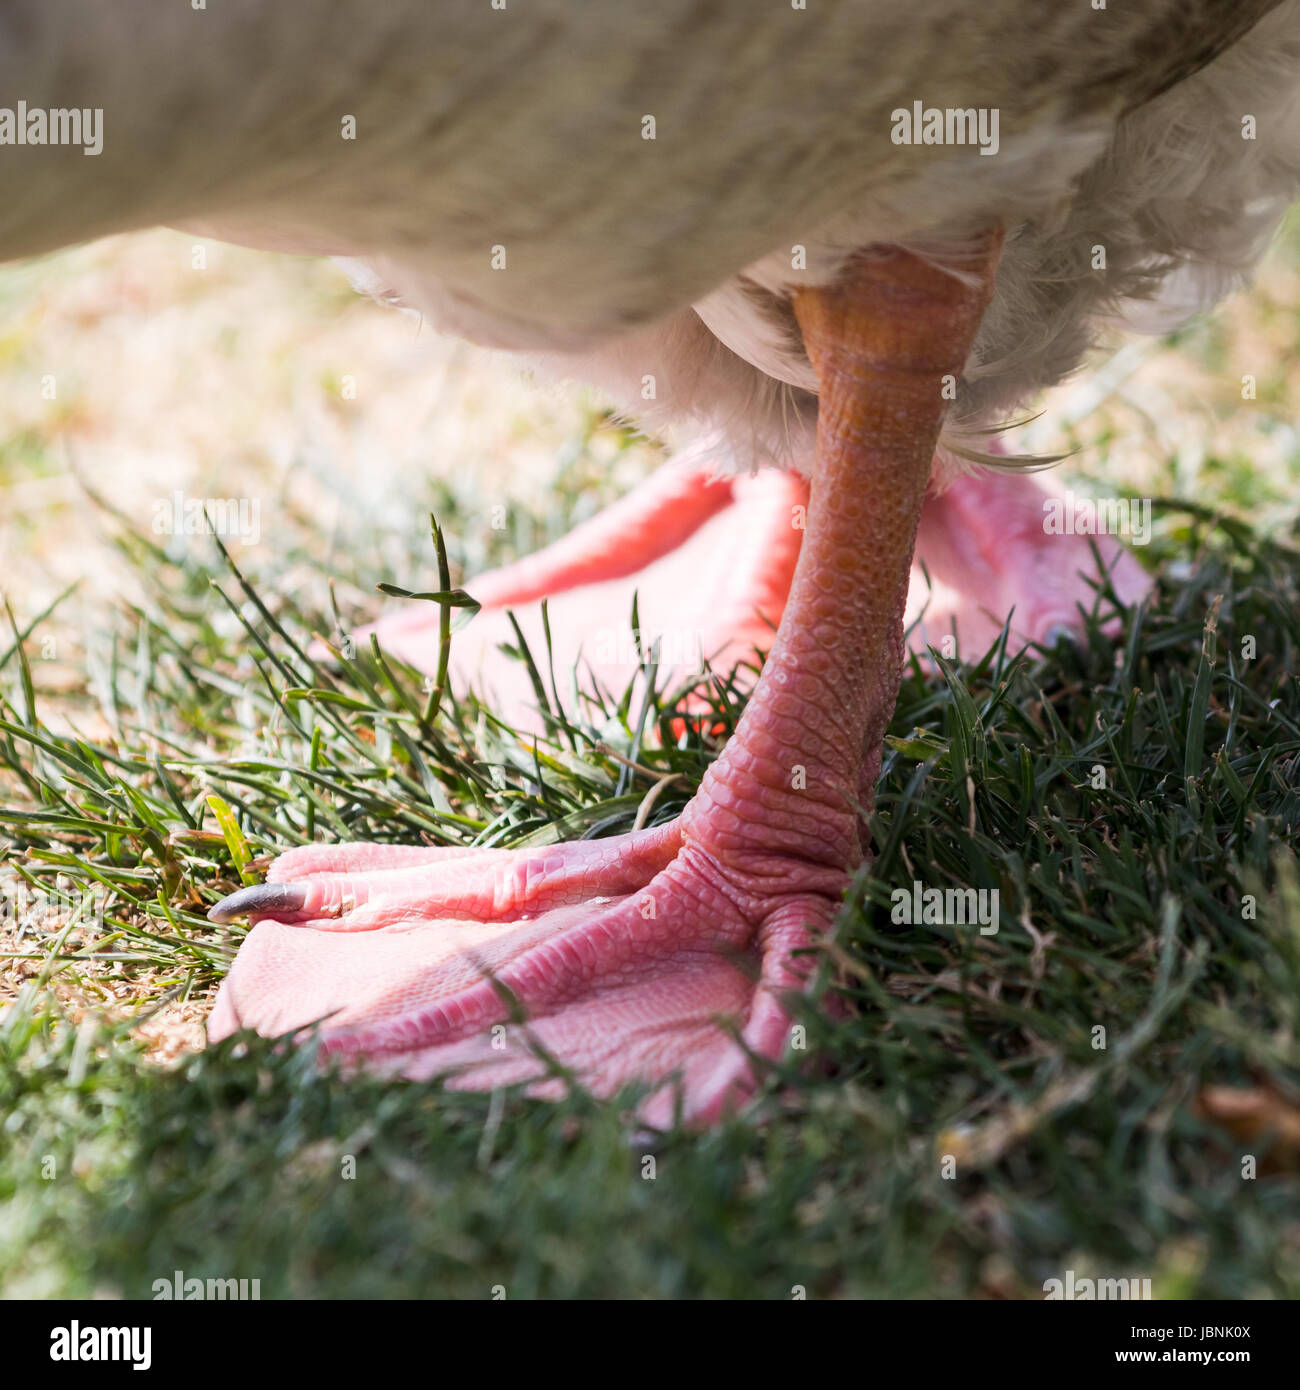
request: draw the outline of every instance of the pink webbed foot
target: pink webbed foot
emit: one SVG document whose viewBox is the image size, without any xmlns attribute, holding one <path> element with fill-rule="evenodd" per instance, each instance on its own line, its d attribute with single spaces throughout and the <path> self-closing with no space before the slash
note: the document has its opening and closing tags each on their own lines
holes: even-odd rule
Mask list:
<svg viewBox="0 0 1300 1390">
<path fill-rule="evenodd" d="M 788 871 L 778 893 L 747 887 L 698 848 L 686 848 L 677 823 L 613 839 L 520 850 L 428 849 L 359 845 L 298 849 L 279 857 L 266 884 L 243 890 L 214 910 L 220 921 L 248 912 L 256 921 L 220 991 L 208 1032 L 213 1041 L 247 1026 L 268 1037 L 289 1034 L 319 1021 L 323 1053 L 417 1080 L 446 1075 L 452 1088 L 481 1090 L 526 1081 L 540 1095 L 553 1096 L 565 1089 L 547 1056 L 603 1098 L 634 1078 L 658 1086 L 641 1104 L 640 1120 L 658 1129 L 671 1123 L 679 1097 L 684 1120 L 706 1124 L 745 1096 L 754 1082 L 751 1057 L 778 1058 L 791 1023 L 782 1000 L 810 968 L 796 953 L 830 922 L 843 880 L 822 870 Z"/>
<path fill-rule="evenodd" d="M 1029 642 L 1050 647 L 1059 635 L 1082 637 L 1085 617 L 1096 606 L 1098 590 L 1107 581 L 1124 607 L 1139 601 L 1151 588 L 1151 580 L 1123 543 L 1108 535 L 1055 534 L 1047 525 L 1046 502 L 1057 495 L 1035 478 L 996 471 L 961 476 L 942 492 L 928 497 L 922 512 L 905 620 L 912 649 L 922 653 L 929 645 L 944 652 L 944 639 L 956 635 L 956 653 L 972 661 L 989 649 L 1010 616 L 1013 648 Z M 1113 634 L 1117 625 L 1110 619 L 1103 626 Z"/>
<path fill-rule="evenodd" d="M 972 247 L 977 273 L 970 284 L 902 251 L 879 248 L 856 260 L 840 285 L 798 290 L 794 310 L 823 390 L 808 527 L 776 639 L 736 731 L 676 823 L 615 840 L 513 852 L 355 847 L 295 850 L 277 861 L 272 883 L 242 891 L 212 912 L 218 921 L 247 911 L 256 921 L 221 990 L 211 1030 L 219 1038 L 242 1025 L 277 1036 L 321 1020 L 326 1050 L 418 1078 L 455 1071 L 454 1085 L 479 1088 L 531 1081 L 546 1095 L 564 1086 L 538 1054 L 544 1051 L 600 1095 L 631 1081 L 676 1078 L 684 1116 L 705 1123 L 754 1085 L 753 1057 L 776 1057 L 788 1038 L 790 992 L 805 983 L 811 963 L 799 953 L 827 928 L 863 851 L 862 810 L 869 812 L 883 735 L 900 683 L 908 570 L 943 411 L 940 382 L 964 363 L 991 289 L 1002 235 L 994 228 Z M 662 1125 L 674 1113 L 674 1095 L 660 1089 L 642 1107 L 643 1121 Z M 648 544 L 611 562 L 626 572 L 653 563 Z M 573 557 L 551 555 L 549 584 Z"/>
<path fill-rule="evenodd" d="M 781 617 L 798 558 L 808 495 L 806 482 L 795 474 L 767 469 L 753 477 L 714 476 L 709 448 L 698 446 L 663 466 L 634 492 L 545 550 L 465 583 L 482 608 L 452 642 L 452 681 L 461 692 L 471 687 L 519 726 L 531 725 L 535 696 L 526 667 L 502 649 L 518 645 L 511 613 L 536 660 L 543 663 L 548 645 L 540 600 L 547 599 L 552 664 L 564 697 L 569 674 L 578 669 L 580 683 L 620 696 L 652 648 L 657 651 L 659 685 L 668 690 L 709 667 L 722 674 L 768 650 Z M 423 603 L 383 618 L 357 635 L 364 641 L 373 630 L 383 647 L 423 671 L 434 672 L 438 658 L 438 612 Z M 635 598 L 640 632 L 630 629 Z"/>
<path fill-rule="evenodd" d="M 484 608 L 452 644 L 452 672 L 460 689 L 472 686 L 522 727 L 532 722 L 533 689 L 525 667 L 504 650 L 517 642 L 509 609 L 537 659 L 547 650 L 539 598 L 548 596 L 553 665 L 561 681 L 577 665 L 604 690 L 619 696 L 656 640 L 661 686 L 668 690 L 708 664 L 721 675 L 767 651 L 782 616 L 801 546 L 809 492 L 799 475 L 768 470 L 755 477 L 713 477 L 707 449 L 697 449 L 668 465 L 638 490 L 546 551 L 467 583 Z M 1009 616 L 1013 646 L 1052 645 L 1060 634 L 1081 637 L 1104 581 L 1126 607 L 1149 591 L 1151 580 L 1122 543 L 1110 536 L 1053 534 L 1045 524 L 1044 503 L 1054 494 L 1033 477 L 989 472 L 959 477 L 944 491 L 927 495 L 918 532 L 905 618 L 909 647 L 924 658 L 929 647 L 975 660 L 993 644 Z M 428 673 L 437 669 L 437 610 L 414 605 L 373 625 L 383 647 Z M 636 596 L 642 642 L 634 642 L 629 619 Z"/>
</svg>

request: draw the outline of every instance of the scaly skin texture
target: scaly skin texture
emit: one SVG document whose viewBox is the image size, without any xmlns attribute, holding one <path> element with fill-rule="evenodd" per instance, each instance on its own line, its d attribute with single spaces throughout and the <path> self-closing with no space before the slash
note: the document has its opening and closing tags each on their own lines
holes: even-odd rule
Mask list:
<svg viewBox="0 0 1300 1390">
<path fill-rule="evenodd" d="M 258 920 L 222 988 L 209 1033 L 219 1037 L 243 1025 L 276 1035 L 328 1016 L 321 1033 L 327 1050 L 417 1079 L 456 1070 L 454 1085 L 480 1089 L 530 1079 L 547 1095 L 565 1083 L 546 1073 L 542 1049 L 603 1096 L 634 1079 L 663 1083 L 640 1107 L 643 1123 L 708 1122 L 749 1092 L 753 1057 L 777 1057 L 790 1032 L 784 995 L 803 984 L 810 966 L 802 953 L 829 924 L 864 849 L 861 810 L 869 810 L 883 733 L 897 694 L 903 654 L 902 622 L 912 550 L 943 410 L 942 377 L 960 372 L 989 294 L 1001 238 L 990 234 L 980 246 L 968 285 L 901 250 L 864 255 L 840 286 L 799 292 L 795 309 L 821 386 L 816 466 L 806 535 L 777 639 L 736 733 L 677 822 L 616 840 L 529 851 L 399 850 L 369 845 L 295 851 L 276 862 L 272 885 L 244 890 L 214 912 L 219 920 L 251 910 Z"/>
</svg>

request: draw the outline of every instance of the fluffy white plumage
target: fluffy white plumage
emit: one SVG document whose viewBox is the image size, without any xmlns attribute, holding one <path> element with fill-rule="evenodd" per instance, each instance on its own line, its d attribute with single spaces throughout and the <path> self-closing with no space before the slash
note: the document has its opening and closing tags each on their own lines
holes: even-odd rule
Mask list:
<svg viewBox="0 0 1300 1390">
<path fill-rule="evenodd" d="M 234 0 L 201 12 L 124 0 L 109 14 L 90 0 L 17 0 L 0 18 L 0 79 L 32 104 L 104 106 L 105 151 L 95 160 L 49 150 L 0 151 L 11 194 L 0 198 L 0 257 L 24 254 L 126 227 L 167 221 L 253 244 L 347 256 L 367 289 L 415 306 L 441 330 L 531 356 L 552 372 L 594 381 L 650 430 L 722 430 L 733 467 L 805 461 L 816 411 L 815 383 L 789 308 L 792 289 L 831 279 L 847 254 L 875 242 L 902 242 L 958 265 L 963 237 L 992 217 L 1010 229 L 998 283 L 943 437 L 949 457 L 979 451 L 982 434 L 1074 369 L 1108 319 L 1159 329 L 1212 301 L 1247 276 L 1300 182 L 1300 0 L 1157 0 L 1102 9 L 1037 0 L 992 5 L 816 0 L 806 8 L 669 0 L 652 7 L 533 0 L 528 5 L 387 0 L 381 7 L 321 0 L 309 10 Z M 1000 150 L 893 144 L 891 112 L 919 100 L 930 106 L 998 108 Z M 343 116 L 356 117 L 357 140 L 340 139 Z M 806 270 L 792 267 L 794 246 L 806 247 Z M 645 115 L 655 116 L 655 140 L 643 140 Z"/>
<path fill-rule="evenodd" d="M 938 261 L 960 264 L 961 234 L 989 214 L 1003 217 L 1011 228 L 996 286 L 941 442 L 940 467 L 952 472 L 972 457 L 998 468 L 1015 462 L 985 454 L 984 436 L 1072 372 L 1107 329 L 1166 333 L 1246 282 L 1300 188 L 1300 2 L 1286 0 L 1213 62 L 1118 119 L 1046 122 L 1009 141 L 987 169 L 968 152 L 932 167 L 885 202 L 868 200 L 817 230 L 808 248 L 810 263 L 826 271 L 862 245 L 892 241 L 930 250 Z M 635 343 L 617 343 L 575 365 L 555 356 L 549 366 L 596 381 L 649 427 L 668 431 L 685 416 L 724 429 L 734 467 L 770 460 L 803 469 L 813 445 L 816 381 L 789 313 L 790 250 L 783 247 L 747 267 L 691 307 L 707 336 L 686 315 L 674 318 Z M 637 372 L 656 357 L 670 389 L 654 407 L 639 400 Z"/>
</svg>

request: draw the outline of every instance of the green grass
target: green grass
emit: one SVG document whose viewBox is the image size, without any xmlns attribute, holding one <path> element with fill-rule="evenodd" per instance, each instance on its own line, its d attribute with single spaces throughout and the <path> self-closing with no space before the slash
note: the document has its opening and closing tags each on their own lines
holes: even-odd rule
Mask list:
<svg viewBox="0 0 1300 1390">
<path fill-rule="evenodd" d="M 681 773 L 654 806 L 655 822 L 679 811 L 739 714 L 752 671 L 719 678 L 680 738 L 672 691 L 564 702 L 536 748 L 483 708 L 430 690 L 416 673 L 368 654 L 327 669 L 305 655 L 309 633 L 334 631 L 337 615 L 311 607 L 323 565 L 282 544 L 247 577 L 207 542 L 169 552 L 123 530 L 148 600 L 115 614 L 80 695 L 40 695 L 39 638 L 59 616 L 19 615 L 0 649 L 1 872 L 56 903 L 13 938 L 31 973 L 0 1025 L 0 1292 L 148 1296 L 153 1279 L 186 1275 L 260 1278 L 262 1295 L 528 1297 L 953 1295 L 1035 1296 L 1062 1272 L 1151 1276 L 1157 1296 L 1300 1295 L 1300 1195 L 1294 1142 L 1228 1132 L 1196 1103 L 1205 1086 L 1238 1085 L 1283 1111 L 1300 1109 L 1300 881 L 1293 858 L 1300 815 L 1300 553 L 1241 524 L 1171 500 L 1156 507 L 1159 592 L 1112 643 L 1094 625 L 1087 645 L 908 672 L 893 723 L 873 827 L 877 858 L 848 899 L 827 962 L 844 1016 L 806 1011 L 814 1068 L 774 1070 L 753 1110 L 706 1135 L 669 1133 L 650 1148 L 630 1137 L 626 1103 L 474 1096 L 322 1072 L 308 1050 L 240 1040 L 163 1066 L 134 1037 L 143 1016 L 207 993 L 231 961 L 241 929 L 211 927 L 203 912 L 289 844 L 350 838 L 509 845 L 628 829 L 655 776 Z M 999 889 L 1002 929 L 995 936 L 890 922 L 890 889 L 913 881 Z M 446 588 L 412 520 L 409 588 Z M 565 693 L 568 679 L 531 652 L 539 691 Z M 438 510 L 456 534 L 455 496 L 443 494 Z M 1243 1180 L 1242 1153 L 1258 1155 L 1259 1176 Z"/>
</svg>

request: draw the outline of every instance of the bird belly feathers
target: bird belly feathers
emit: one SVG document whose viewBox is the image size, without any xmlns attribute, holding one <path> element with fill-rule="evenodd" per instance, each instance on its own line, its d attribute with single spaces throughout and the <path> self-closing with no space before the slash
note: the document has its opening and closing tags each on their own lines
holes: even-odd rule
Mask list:
<svg viewBox="0 0 1300 1390">
<path fill-rule="evenodd" d="M 238 0 L 201 12 L 124 0 L 112 12 L 63 0 L 12 0 L 0 20 L 0 81 L 33 104 L 104 107 L 103 152 L 62 165 L 43 152 L 3 150 L 17 196 L 0 200 L 0 257 L 30 253 L 99 233 L 165 221 L 252 243 L 348 257 L 371 292 L 412 305 L 443 331 L 538 358 L 551 372 L 593 380 L 647 428 L 721 432 L 720 461 L 735 467 L 806 460 L 816 411 L 815 382 L 789 307 L 792 289 L 833 279 L 847 256 L 873 242 L 900 242 L 947 261 L 990 219 L 1009 228 L 997 290 L 957 389 L 944 444 L 978 453 L 981 433 L 1075 368 L 1105 321 L 1170 289 L 1190 312 L 1246 276 L 1300 182 L 1300 0 L 1155 0 L 1103 9 L 1038 0 L 960 6 L 951 0 L 849 0 L 757 7 L 745 0 L 661 0 L 653 6 L 533 0 L 528 5 L 387 0 L 380 6 L 322 2 L 307 25 L 293 7 Z"/>
</svg>

